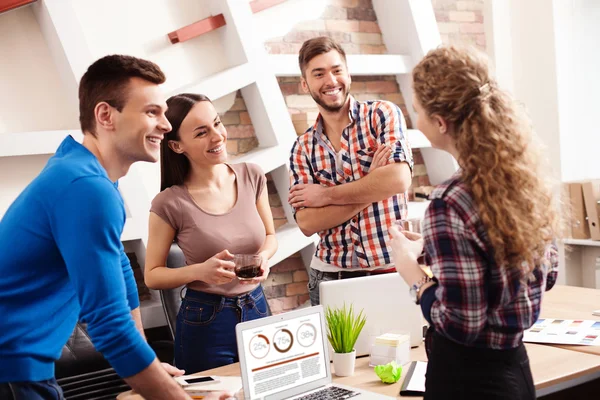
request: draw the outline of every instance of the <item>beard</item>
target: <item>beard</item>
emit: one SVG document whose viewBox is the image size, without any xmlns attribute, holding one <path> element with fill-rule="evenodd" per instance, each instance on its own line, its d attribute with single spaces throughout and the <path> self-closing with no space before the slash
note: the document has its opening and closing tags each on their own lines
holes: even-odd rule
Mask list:
<svg viewBox="0 0 600 400">
<path fill-rule="evenodd" d="M 349 95 L 349 86 L 344 85 L 341 92 L 343 99 L 340 105 L 332 105 L 328 104 L 323 100 L 319 94 L 315 94 L 309 87 L 309 92 L 314 101 L 325 110 L 328 112 L 334 113 L 340 111 L 346 103 L 348 99 Z"/>
</svg>

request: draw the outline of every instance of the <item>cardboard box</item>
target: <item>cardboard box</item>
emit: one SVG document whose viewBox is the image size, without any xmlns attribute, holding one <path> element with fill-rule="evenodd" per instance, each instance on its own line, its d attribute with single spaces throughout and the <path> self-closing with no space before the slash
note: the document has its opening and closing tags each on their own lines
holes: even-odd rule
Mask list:
<svg viewBox="0 0 600 400">
<path fill-rule="evenodd" d="M 600 201 L 600 180 L 591 180 L 582 182 L 582 188 L 585 207 L 587 218 L 587 222 L 592 240 L 600 240 L 600 222 L 599 217 L 600 213 L 600 209 L 599 205 Z"/>
<path fill-rule="evenodd" d="M 589 226 L 587 222 L 587 215 L 584 200 L 582 183 L 578 182 L 574 182 L 565 184 L 570 208 L 569 212 L 570 214 L 570 221 L 569 225 L 571 237 L 575 239 L 590 239 L 591 237 Z"/>
</svg>

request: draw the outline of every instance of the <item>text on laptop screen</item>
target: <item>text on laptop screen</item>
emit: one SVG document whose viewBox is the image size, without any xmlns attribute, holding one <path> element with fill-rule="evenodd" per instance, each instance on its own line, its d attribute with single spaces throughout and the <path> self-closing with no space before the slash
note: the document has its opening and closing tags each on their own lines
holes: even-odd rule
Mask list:
<svg viewBox="0 0 600 400">
<path fill-rule="evenodd" d="M 246 359 L 246 370 L 251 399 L 267 396 L 321 379 L 326 377 L 324 350 L 320 314 L 315 313 L 292 319 L 278 322 L 256 328 L 247 329 L 242 332 L 242 337 Z"/>
</svg>

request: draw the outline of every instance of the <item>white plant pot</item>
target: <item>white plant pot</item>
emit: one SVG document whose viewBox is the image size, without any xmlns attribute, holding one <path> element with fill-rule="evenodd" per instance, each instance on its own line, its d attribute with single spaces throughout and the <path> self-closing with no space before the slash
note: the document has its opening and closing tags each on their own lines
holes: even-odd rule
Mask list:
<svg viewBox="0 0 600 400">
<path fill-rule="evenodd" d="M 355 370 L 356 350 L 354 350 L 350 353 L 336 353 L 334 352 L 332 356 L 335 375 L 340 377 L 347 376 L 352 376 Z"/>
</svg>

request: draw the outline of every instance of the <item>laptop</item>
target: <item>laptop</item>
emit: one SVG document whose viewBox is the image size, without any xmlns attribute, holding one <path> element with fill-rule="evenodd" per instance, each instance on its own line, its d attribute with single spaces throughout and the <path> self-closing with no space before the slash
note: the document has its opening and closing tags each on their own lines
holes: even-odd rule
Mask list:
<svg viewBox="0 0 600 400">
<path fill-rule="evenodd" d="M 332 383 L 329 355 L 327 349 L 327 340 L 324 328 L 324 311 L 322 306 L 315 306 L 238 324 L 236 328 L 236 335 L 245 400 L 263 399 L 268 400 L 291 399 L 352 399 L 360 400 L 393 399 L 387 396 L 347 386 Z"/>
<path fill-rule="evenodd" d="M 321 282 L 320 287 L 320 303 L 325 307 L 340 307 L 352 304 L 356 313 L 363 309 L 366 316 L 366 323 L 355 345 L 357 356 L 369 355 L 371 348 L 377 336 L 387 333 L 409 333 L 411 347 L 416 347 L 421 344 L 423 336 L 423 327 L 426 323 L 422 315 L 420 306 L 416 305 L 409 293 L 409 287 L 398 273 L 390 273 L 338 280 Z"/>
</svg>

